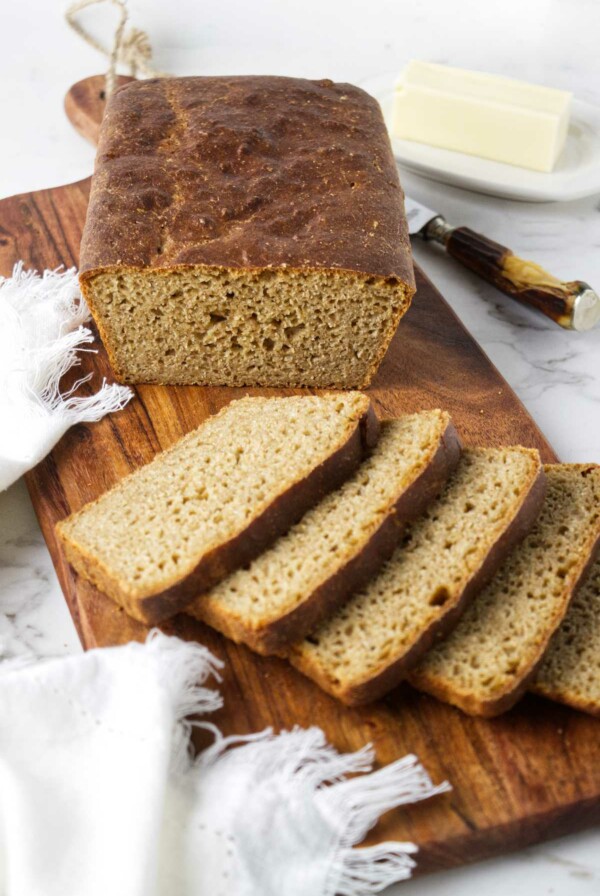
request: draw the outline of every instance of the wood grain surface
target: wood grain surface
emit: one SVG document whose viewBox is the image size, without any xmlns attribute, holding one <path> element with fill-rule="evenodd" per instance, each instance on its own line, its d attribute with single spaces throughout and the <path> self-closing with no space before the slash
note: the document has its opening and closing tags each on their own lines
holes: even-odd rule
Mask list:
<svg viewBox="0 0 600 896">
<path fill-rule="evenodd" d="M 226 663 L 222 688 L 226 706 L 213 717 L 225 733 L 258 731 L 269 725 L 277 729 L 318 724 L 340 750 L 353 750 L 370 741 L 375 745 L 378 762 L 384 764 L 409 752 L 418 754 L 435 781 L 449 779 L 453 793 L 417 806 L 388 813 L 370 837 L 371 841 L 390 838 L 413 840 L 420 845 L 419 870 L 426 871 L 453 866 L 600 823 L 600 726 L 596 720 L 529 695 L 506 716 L 489 721 L 472 719 L 405 686 L 367 708 L 346 709 L 282 661 L 259 657 L 182 615 L 163 627 L 166 631 L 203 642 Z M 216 388 L 140 386 L 130 406 L 94 425 L 79 425 L 70 430 L 47 459 L 27 476 L 30 494 L 79 635 L 85 648 L 145 639 L 147 631 L 91 586 L 76 578 L 61 554 L 54 533 L 55 522 L 95 497 L 234 398 L 260 390 Z M 402 323 L 369 393 L 383 416 L 438 406 L 449 409 L 465 442 L 492 445 L 518 443 L 538 447 L 546 461 L 554 460 L 554 453 L 512 391 L 422 272 L 417 270 L 418 290 L 414 304 Z M 37 270 L 77 264 L 79 242 L 88 198 L 89 180 L 0 201 L 0 272 L 7 275 L 18 258 Z M 88 388 L 95 390 L 104 376 L 114 379 L 100 343 L 96 354 L 84 354 L 81 369 L 95 374 Z"/>
<path fill-rule="evenodd" d="M 99 136 L 100 128 L 106 103 L 105 85 L 107 78 L 103 75 L 96 75 L 84 79 L 76 83 L 70 88 L 65 96 L 64 105 L 67 116 L 74 127 L 82 136 L 96 146 Z M 116 87 L 119 87 L 135 79 L 127 76 L 116 76 Z"/>
</svg>

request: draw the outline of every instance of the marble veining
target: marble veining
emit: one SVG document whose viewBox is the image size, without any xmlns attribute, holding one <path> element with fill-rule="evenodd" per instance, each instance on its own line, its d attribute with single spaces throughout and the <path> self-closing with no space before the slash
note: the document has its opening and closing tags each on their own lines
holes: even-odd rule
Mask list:
<svg viewBox="0 0 600 896">
<path fill-rule="evenodd" d="M 20 658 L 25 660 L 50 658 L 72 653 L 81 649 L 70 617 L 47 549 L 29 501 L 24 483 L 20 481 L 0 496 L 0 660 Z"/>
</svg>

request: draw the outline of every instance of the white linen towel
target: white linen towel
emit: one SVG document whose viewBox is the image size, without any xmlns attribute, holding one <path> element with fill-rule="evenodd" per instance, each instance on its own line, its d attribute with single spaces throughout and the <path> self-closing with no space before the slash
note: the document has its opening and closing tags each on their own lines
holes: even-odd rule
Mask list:
<svg viewBox="0 0 600 896">
<path fill-rule="evenodd" d="M 0 893 L 4 896 L 221 896 L 365 896 L 411 875 L 413 844 L 387 842 L 371 848 L 353 849 L 384 811 L 445 791 L 449 785 L 434 786 L 413 755 L 368 774 L 374 756 L 369 746 L 349 756 L 336 753 L 318 728 L 224 739 L 213 726 L 215 743 L 193 760 L 189 753 L 190 714 L 204 714 L 221 706 L 220 694 L 204 684 L 209 674 L 218 677 L 219 664 L 204 647 L 153 632 L 147 643 L 91 651 L 84 655 L 34 664 L 9 661 L 0 666 Z"/>
<path fill-rule="evenodd" d="M 77 351 L 93 341 L 93 334 L 85 325 L 91 315 L 79 291 L 76 270 L 45 271 L 41 277 L 34 271 L 25 271 L 21 262 L 15 266 L 12 278 L 0 277 L 0 491 L 5 489 L 45 457 L 70 426 L 76 423 L 96 421 L 107 413 L 121 409 L 134 393 L 127 387 L 104 383 L 95 396 L 77 397 L 75 393 L 90 377 L 80 378 L 66 394 L 59 394 L 59 384 L 62 376 L 78 362 Z"/>
</svg>

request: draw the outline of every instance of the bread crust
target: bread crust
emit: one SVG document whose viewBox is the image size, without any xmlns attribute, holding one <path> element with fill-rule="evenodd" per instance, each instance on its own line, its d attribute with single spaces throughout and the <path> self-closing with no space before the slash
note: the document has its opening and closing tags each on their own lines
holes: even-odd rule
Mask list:
<svg viewBox="0 0 600 896">
<path fill-rule="evenodd" d="M 138 596 L 130 594 L 126 583 L 115 579 L 96 558 L 71 539 L 59 521 L 55 529 L 68 561 L 77 573 L 82 575 L 124 608 L 128 614 L 148 625 L 156 624 L 180 611 L 186 604 L 236 569 L 253 559 L 327 493 L 341 485 L 356 469 L 367 451 L 376 441 L 380 424 L 369 401 L 364 412 L 349 432 L 343 444 L 305 478 L 297 482 L 279 496 L 239 534 L 206 554 L 189 574 L 164 590 L 150 595 Z"/>
<path fill-rule="evenodd" d="M 527 689 L 537 695 L 566 705 L 596 717 L 600 718 L 600 705 L 596 702 L 592 702 L 567 689 L 560 689 L 547 686 L 540 682 L 536 681 L 536 675 L 543 661 L 545 650 L 543 650 L 537 660 L 533 665 L 524 682 L 523 692 Z M 582 571 L 572 592 L 573 599 L 583 585 L 592 567 L 600 555 L 600 532 L 587 563 Z M 547 640 L 545 647 L 547 647 L 551 639 Z M 564 613 L 559 623 L 564 619 Z M 552 634 L 558 629 L 557 625 Z"/>
<path fill-rule="evenodd" d="M 545 475 L 541 465 L 532 479 L 530 487 L 522 500 L 520 508 L 500 537 L 491 547 L 484 562 L 465 585 L 457 601 L 427 629 L 421 635 L 408 651 L 394 661 L 386 665 L 377 673 L 350 686 L 345 686 L 322 675 L 320 665 L 311 663 L 310 659 L 300 654 L 291 658 L 294 665 L 314 680 L 327 692 L 332 693 L 348 706 L 356 706 L 366 704 L 382 697 L 407 678 L 416 687 L 429 691 L 429 686 L 421 688 L 421 680 L 415 681 L 411 671 L 418 661 L 437 641 L 442 639 L 456 624 L 467 605 L 492 577 L 506 556 L 528 533 L 543 503 L 546 486 Z"/>
<path fill-rule="evenodd" d="M 600 706 L 595 702 L 588 701 L 577 694 L 568 690 L 558 690 L 540 685 L 535 684 L 535 676 L 540 664 L 537 664 L 533 671 L 532 675 L 528 677 L 527 686 L 525 690 L 529 690 L 533 694 L 564 705 L 585 713 L 596 718 L 600 718 Z"/>
<path fill-rule="evenodd" d="M 83 287 L 95 273 L 126 268 L 168 271 L 178 266 L 205 265 L 239 269 L 346 270 L 398 281 L 414 289 L 414 277 L 401 188 L 387 130 L 378 103 L 363 90 L 348 84 L 271 76 L 191 77 L 136 81 L 117 89 L 108 103 L 101 132 L 87 218 L 82 240 L 80 267 Z"/>
<path fill-rule="evenodd" d="M 215 609 L 209 602 L 199 603 L 193 615 L 238 643 L 243 642 L 262 655 L 277 654 L 286 657 L 288 645 L 301 639 L 320 622 L 339 607 L 354 592 L 364 585 L 391 555 L 400 540 L 405 524 L 420 515 L 431 500 L 437 495 L 456 466 L 460 457 L 461 445 L 453 423 L 449 419 L 437 448 L 426 467 L 397 500 L 392 510 L 385 518 L 364 548 L 295 608 L 276 620 L 259 628 L 252 628 L 233 614 Z"/>
</svg>

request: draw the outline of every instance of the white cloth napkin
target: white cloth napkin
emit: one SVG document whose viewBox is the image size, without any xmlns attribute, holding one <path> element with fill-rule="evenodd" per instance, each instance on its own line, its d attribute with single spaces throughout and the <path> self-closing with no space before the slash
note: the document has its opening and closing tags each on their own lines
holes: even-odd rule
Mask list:
<svg viewBox="0 0 600 896">
<path fill-rule="evenodd" d="M 413 844 L 387 843 L 364 849 L 353 849 L 384 811 L 447 790 L 446 784 L 435 787 L 413 755 L 369 774 L 373 756 L 370 747 L 342 756 L 326 743 L 320 729 L 296 730 L 275 736 L 270 732 L 238 738 L 223 738 L 214 728 L 214 744 L 193 761 L 189 754 L 190 714 L 204 714 L 221 706 L 220 694 L 204 685 L 208 675 L 218 676 L 219 664 L 204 647 L 154 632 L 146 643 L 92 651 L 79 656 L 33 664 L 9 661 L 0 666 L 0 894 L 9 896 L 233 896 L 363 896 L 411 875 Z"/>
<path fill-rule="evenodd" d="M 15 266 L 12 278 L 0 277 L 0 491 L 5 489 L 45 457 L 70 426 L 79 422 L 91 422 L 99 419 L 107 413 L 121 409 L 132 396 L 131 390 L 124 386 L 104 384 L 94 396 L 78 397 L 73 393 L 91 377 L 83 377 L 65 394 L 60 395 L 59 384 L 62 376 L 78 362 L 77 351 L 93 341 L 93 334 L 83 325 L 90 319 L 90 313 L 79 291 L 76 270 L 60 271 L 45 271 L 41 277 L 34 271 L 25 272 L 21 263 Z"/>
</svg>

